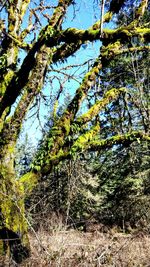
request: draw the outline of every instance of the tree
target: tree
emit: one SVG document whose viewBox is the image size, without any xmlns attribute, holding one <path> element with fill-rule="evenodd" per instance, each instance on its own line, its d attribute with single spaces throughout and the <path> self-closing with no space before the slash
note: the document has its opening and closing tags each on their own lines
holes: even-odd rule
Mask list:
<svg viewBox="0 0 150 267">
<path fill-rule="evenodd" d="M 122 225 L 123 227 L 123 222 L 130 222 L 134 227 L 140 219 L 144 216 L 149 224 L 149 192 L 148 187 L 149 181 L 149 165 L 150 161 L 149 152 L 149 144 L 146 142 L 141 142 L 138 139 L 129 146 L 128 144 L 114 146 L 111 150 L 105 149 L 95 160 L 94 165 L 97 161 L 95 172 L 99 175 L 100 183 L 100 191 L 104 198 L 102 205 L 101 217 L 109 222 Z M 117 133 L 121 134 L 133 130 L 142 129 L 146 132 L 149 132 L 149 122 L 150 114 L 148 90 L 149 92 L 149 51 L 140 51 L 138 54 L 137 51 L 131 51 L 123 55 L 118 55 L 115 59 L 111 60 L 110 64 L 106 66 L 101 74 L 101 90 L 108 91 L 110 87 L 118 87 L 118 83 L 128 88 L 128 92 L 118 99 L 109 107 L 105 108 L 99 119 L 101 124 L 101 137 L 108 137 Z M 125 14 L 119 14 L 120 20 L 118 19 L 117 23 L 121 26 L 121 25 L 132 19 L 133 14 L 132 8 L 125 19 Z M 148 9 L 141 21 L 142 24 L 147 21 L 148 14 L 149 10 Z M 137 46 L 138 42 L 138 38 L 132 38 L 132 46 Z M 124 15 L 124 21 L 122 18 Z"/>
<path fill-rule="evenodd" d="M 127 230 L 126 226 L 130 224 L 133 228 L 140 226 L 141 220 L 145 220 L 145 226 L 149 224 L 150 218 L 149 195 L 149 171 L 150 173 L 149 164 L 150 160 L 149 153 L 149 148 L 147 143 L 143 141 L 140 145 L 136 140 L 129 147 L 125 147 L 119 146 L 115 149 L 107 150 L 103 152 L 95 159 L 93 168 L 94 172 L 98 175 L 99 179 L 99 194 L 102 200 L 99 206 L 99 210 L 96 216 L 103 222 L 110 225 L 117 225 Z"/>
<path fill-rule="evenodd" d="M 76 3 L 72 0 L 59 0 L 53 7 L 40 1 L 35 5 L 30 0 L 24 1 L 17 0 L 13 1 L 8 0 L 1 2 L 1 11 L 4 18 L 0 20 L 1 47 L 0 52 L 0 66 L 1 70 L 0 77 L 0 120 L 1 170 L 1 186 L 0 205 L 1 231 L 7 232 L 7 229 L 17 235 L 20 241 L 19 246 L 15 245 L 15 249 L 10 248 L 12 255 L 17 261 L 16 253 L 19 253 L 20 242 L 23 248 L 29 248 L 28 234 L 28 223 L 25 216 L 24 199 L 33 189 L 35 185 L 41 181 L 43 177 L 51 172 L 54 166 L 58 165 L 60 161 L 74 157 L 77 154 L 89 148 L 98 150 L 104 147 L 110 147 L 116 144 L 132 143 L 135 139 L 146 140 L 150 140 L 148 133 L 143 130 L 139 131 L 135 130 L 119 134 L 115 133 L 107 138 L 98 139 L 100 128 L 99 121 L 93 120 L 103 109 L 124 94 L 128 89 L 121 85 L 117 88 L 112 88 L 101 96 L 100 100 L 93 103 L 88 110 L 84 110 L 84 100 L 88 98 L 103 68 L 118 55 L 127 53 L 130 51 L 145 51 L 149 50 L 150 31 L 149 23 L 141 24 L 141 20 L 147 8 L 148 0 L 135 1 L 113 0 L 108 5 L 106 2 L 105 15 L 103 11 L 101 20 L 94 23 L 90 28 L 83 30 L 76 28 L 64 28 L 63 22 L 67 13 L 69 6 L 73 6 L 75 9 Z M 82 46 L 100 39 L 102 43 L 99 55 L 89 68 L 80 83 L 79 87 L 64 110 L 57 116 L 53 120 L 52 126 L 39 147 L 30 168 L 20 179 L 16 179 L 15 166 L 15 149 L 22 125 L 27 115 L 29 108 L 37 103 L 37 101 L 43 97 L 42 91 L 53 69 L 54 64 L 60 64 L 76 53 Z M 128 15 L 128 5 L 133 2 L 134 18 L 122 27 L 117 27 L 114 19 L 121 9 Z M 59 78 L 60 88 L 54 106 L 55 111 L 63 86 Z M 139 41 L 136 46 L 132 46 L 131 38 L 137 38 Z M 4 243 L 1 252 L 9 250 L 10 244 L 7 242 L 7 249 Z M 103 27 L 111 22 L 115 29 L 108 29 Z M 85 113 L 79 114 L 81 106 Z M 41 13 L 43 16 L 43 21 L 38 17 Z"/>
</svg>

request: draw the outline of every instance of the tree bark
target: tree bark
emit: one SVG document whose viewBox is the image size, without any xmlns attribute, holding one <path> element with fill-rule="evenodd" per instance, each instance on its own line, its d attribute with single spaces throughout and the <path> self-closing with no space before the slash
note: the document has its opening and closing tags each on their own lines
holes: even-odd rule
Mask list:
<svg viewBox="0 0 150 267">
<path fill-rule="evenodd" d="M 29 256 L 29 246 L 28 231 L 28 227 L 25 215 L 25 208 L 24 201 L 25 195 L 23 186 L 17 181 L 15 172 L 14 167 L 14 157 L 15 143 L 11 141 L 10 143 L 1 147 L 1 153 L 0 166 L 1 170 L 0 179 L 0 235 L 0 254 L 8 254 L 12 259 L 18 263 L 22 261 L 25 258 Z"/>
</svg>

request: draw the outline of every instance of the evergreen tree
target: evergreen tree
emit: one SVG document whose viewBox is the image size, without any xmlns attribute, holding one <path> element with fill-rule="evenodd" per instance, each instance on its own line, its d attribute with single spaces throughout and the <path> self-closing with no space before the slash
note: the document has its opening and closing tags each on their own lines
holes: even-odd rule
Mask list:
<svg viewBox="0 0 150 267">
<path fill-rule="evenodd" d="M 131 144 L 127 142 L 119 144 L 115 143 L 111 150 L 104 146 L 104 150 L 100 153 L 93 164 L 94 172 L 98 174 L 99 178 L 99 191 L 103 198 L 103 200 L 100 206 L 99 215 L 100 219 L 106 222 L 114 224 L 118 224 L 123 227 L 125 222 L 129 222 L 134 226 L 144 217 L 148 224 L 150 220 L 149 193 L 150 156 L 149 155 L 150 150 L 148 142 L 142 141 L 142 142 L 138 139 Z M 132 38 L 132 47 L 130 51 L 130 43 L 124 55 L 118 55 L 105 69 L 104 67 L 101 76 L 101 80 L 97 87 L 96 97 L 99 98 L 98 89 L 103 88 L 102 95 L 111 88 L 120 85 L 127 88 L 127 92 L 106 108 L 97 119 L 100 121 L 101 127 L 100 138 L 111 138 L 117 134 L 121 135 L 127 132 L 131 132 L 141 130 L 145 132 L 145 134 L 149 134 L 150 127 L 149 90 L 149 80 L 150 56 L 149 51 L 133 51 L 132 48 L 137 46 L 140 41 L 136 38 Z M 127 16 L 124 12 L 120 12 L 117 23 L 121 26 L 132 20 L 135 14 L 132 8 Z M 147 21 L 149 10 L 147 12 L 140 22 L 141 24 Z"/>
</svg>

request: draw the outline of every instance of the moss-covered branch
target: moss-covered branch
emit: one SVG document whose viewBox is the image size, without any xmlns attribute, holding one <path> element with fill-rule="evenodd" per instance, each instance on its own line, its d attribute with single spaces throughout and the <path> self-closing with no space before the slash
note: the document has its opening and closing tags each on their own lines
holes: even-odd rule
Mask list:
<svg viewBox="0 0 150 267">
<path fill-rule="evenodd" d="M 76 42 L 70 42 L 69 40 L 69 43 L 65 43 L 59 46 L 55 49 L 54 50 L 52 59 L 54 63 L 58 61 L 59 60 L 63 61 L 65 59 L 72 55 L 78 50 L 80 49 L 81 45 L 85 43 L 90 40 L 85 39 L 85 41 L 82 37 L 82 39 L 77 38 L 79 39 L 76 39 Z M 98 33 L 100 28 L 101 22 L 102 21 L 97 21 L 93 26 L 88 29 L 91 31 L 98 30 Z M 109 12 L 105 14 L 104 18 L 104 22 L 109 22 L 111 19 L 113 15 L 113 13 L 111 12 Z M 97 33 L 97 37 L 99 40 L 99 37 Z"/>
<path fill-rule="evenodd" d="M 62 44 L 61 46 L 56 48 L 53 54 L 53 61 L 54 63 L 58 61 L 59 60 L 63 61 L 65 59 L 76 52 L 81 46 L 81 45 L 85 43 L 90 40 L 82 38 L 82 40 L 78 38 L 77 40 L 76 38 L 76 42 L 71 42 Z M 103 23 L 110 22 L 113 16 L 116 12 L 115 8 L 114 10 L 110 10 L 105 14 L 103 19 Z M 99 31 L 101 26 L 101 20 L 99 20 L 86 31 L 94 31 L 97 30 Z M 120 8 L 124 1 L 123 0 L 121 5 L 121 2 L 120 5 L 119 10 Z M 98 40 L 99 38 L 98 33 L 97 36 Z M 84 32 L 86 32 L 85 31 L 81 31 Z"/>
<path fill-rule="evenodd" d="M 15 43 L 13 44 L 20 48 L 27 50 L 29 50 L 32 46 L 32 45 L 25 42 L 22 41 L 24 40 L 21 40 L 20 36 L 15 36 L 11 34 L 13 33 L 7 33 L 6 30 L 4 30 L 2 31 L 4 35 L 5 35 L 11 40 Z"/>
<path fill-rule="evenodd" d="M 3 128 L 1 132 L 1 140 L 4 140 L 0 143 L 4 142 L 4 145 L 9 142 L 13 140 L 15 142 L 16 142 L 20 132 L 22 125 L 24 119 L 26 114 L 36 95 L 39 93 L 43 86 L 44 82 L 45 75 L 47 68 L 48 64 L 48 60 L 50 56 L 50 48 L 45 47 L 43 46 L 37 55 L 36 59 L 36 63 L 34 68 L 31 74 L 30 79 L 26 86 L 25 91 L 20 100 L 17 106 L 13 115 L 4 123 Z"/>
<path fill-rule="evenodd" d="M 103 41 L 103 43 L 113 43 L 119 40 L 123 43 L 127 43 L 130 39 L 132 37 L 138 37 L 142 40 L 147 41 L 145 42 L 149 41 L 150 37 L 150 30 L 149 28 L 145 28 L 137 27 L 133 24 L 135 23 L 131 23 L 131 24 L 125 27 L 123 27 L 115 29 L 109 30 L 111 29 L 103 29 L 103 35 L 104 36 L 100 37 L 100 31 L 99 29 L 93 30 L 94 29 L 85 30 L 81 30 L 74 28 L 69 28 L 62 33 L 62 35 L 61 40 L 67 43 L 72 43 L 73 40 L 79 40 L 83 42 L 90 41 L 94 41 L 99 39 Z"/>
<path fill-rule="evenodd" d="M 55 46 L 59 43 L 63 41 L 69 44 L 65 51 L 61 49 L 66 45 L 64 45 L 55 52 L 52 58 L 54 61 L 58 60 L 61 56 L 65 57 L 68 56 L 78 49 L 80 48 L 81 44 L 87 41 L 92 41 L 98 39 L 100 34 L 100 30 L 98 29 L 99 23 L 97 23 L 92 27 L 87 30 L 80 30 L 71 28 L 64 31 L 59 31 L 60 22 L 62 19 L 66 9 L 67 5 L 73 1 L 68 1 L 63 3 L 63 5 L 61 1 L 60 2 L 54 13 L 49 23 L 41 32 L 38 40 L 31 49 L 24 61 L 21 68 L 15 76 L 10 78 L 6 83 L 6 79 L 2 86 L 3 90 L 1 91 L 6 91 L 1 101 L 0 108 L 0 116 L 5 108 L 13 104 L 15 100 L 20 93 L 22 89 L 26 84 L 28 80 L 30 71 L 34 67 L 35 61 L 35 54 L 45 42 L 47 47 L 51 47 Z M 112 43 L 118 42 L 118 39 L 124 41 L 134 36 L 138 36 L 142 39 L 149 40 L 150 36 L 150 28 L 144 28 L 142 29 L 139 27 L 136 28 L 134 23 L 132 23 L 126 27 L 124 27 L 114 30 L 110 30 L 104 29 L 102 39 L 104 43 L 114 42 Z M 112 16 L 111 12 L 108 12 L 105 19 L 109 21 Z M 77 45 L 73 45 L 73 39 L 75 44 L 77 39 L 78 41 Z M 59 12 L 57 14 L 56 10 Z"/>
<path fill-rule="evenodd" d="M 135 13 L 135 17 L 139 19 L 143 16 L 148 5 L 148 0 L 141 0 L 141 2 L 139 6 L 136 10 Z"/>
<path fill-rule="evenodd" d="M 96 135 L 98 135 L 100 131 L 100 127 L 99 124 L 97 124 L 94 126 L 89 130 L 85 133 L 79 136 L 78 138 L 71 147 L 69 154 L 73 156 L 74 155 L 78 152 L 82 152 L 82 151 L 86 150 L 89 145 L 89 144 L 93 139 Z"/>
<path fill-rule="evenodd" d="M 58 163 L 62 160 L 70 157 L 76 153 L 79 149 L 85 145 L 85 150 L 89 140 L 93 137 L 93 133 L 95 136 L 95 129 L 99 129 L 99 125 L 93 128 L 88 130 L 84 135 L 79 136 L 70 149 L 66 143 L 66 137 L 71 133 L 72 135 L 72 122 L 74 125 L 78 125 L 79 131 L 80 133 L 80 126 L 83 130 L 83 125 L 84 125 L 97 115 L 100 111 L 103 108 L 109 103 L 115 99 L 123 92 L 125 92 L 125 88 L 118 89 L 114 88 L 107 92 L 103 98 L 103 99 L 99 101 L 89 109 L 90 110 L 74 121 L 75 115 L 78 110 L 80 105 L 75 104 L 77 100 L 82 102 L 82 95 L 79 94 L 78 97 L 81 97 L 79 100 L 76 95 L 70 104 L 70 108 L 67 109 L 63 116 L 56 124 L 51 130 L 48 138 L 39 152 L 36 160 L 33 166 L 33 169 L 41 171 L 43 175 L 50 171 L 51 167 Z M 47 148 L 49 150 L 46 150 L 46 146 Z M 86 78 L 91 76 L 87 76 Z"/>
<path fill-rule="evenodd" d="M 19 182 L 21 188 L 22 186 L 24 195 L 26 197 L 31 193 L 33 189 L 37 184 L 39 181 L 40 173 L 28 172 L 27 173 L 20 177 Z"/>
<path fill-rule="evenodd" d="M 88 142 L 95 134 L 95 129 L 99 129 L 98 125 L 84 134 L 79 137 L 75 142 L 71 148 L 71 149 L 65 145 L 66 138 L 69 134 L 71 130 L 71 126 L 77 112 L 79 108 L 74 110 L 73 106 L 74 106 L 76 98 L 74 98 L 70 105 L 70 113 L 68 108 L 64 115 L 51 130 L 50 134 L 43 147 L 42 146 L 42 151 L 39 151 L 38 158 L 34 163 L 33 170 L 36 169 L 42 172 L 42 174 L 49 172 L 52 166 L 59 163 L 60 160 L 70 157 L 74 153 L 80 150 L 81 146 L 86 148 Z M 80 126 L 88 122 L 97 115 L 102 108 L 103 108 L 114 99 L 118 98 L 119 94 L 125 91 L 125 88 L 116 89 L 114 88 L 105 94 L 104 98 L 96 103 L 89 111 L 80 117 L 76 121 L 75 119 L 75 124 L 79 124 Z M 81 97 L 79 101 L 82 101 L 82 95 L 78 95 Z M 48 151 L 43 150 L 47 147 Z M 90 75 L 85 78 L 90 77 L 91 73 Z M 76 109 L 76 104 L 75 107 Z"/>
<path fill-rule="evenodd" d="M 145 42 L 148 42 L 150 38 L 150 32 L 149 28 L 143 28 L 141 31 L 141 28 L 130 31 L 130 29 L 126 31 L 126 28 L 122 29 L 112 30 L 103 29 L 103 36 L 101 39 L 105 44 L 110 43 L 101 49 L 101 53 L 102 57 L 106 59 L 107 58 L 109 59 L 114 57 L 117 55 L 126 53 L 134 51 L 140 51 L 149 50 L 149 46 L 145 45 L 146 46 L 136 47 L 130 47 L 126 49 L 125 48 L 124 49 L 122 44 L 131 40 L 131 38 L 136 36 L 140 38 L 142 40 L 143 38 Z M 70 43 L 66 43 L 56 49 L 53 54 L 53 62 L 57 62 L 59 60 L 63 60 L 70 56 L 74 53 L 80 48 L 82 44 L 86 43 L 88 40 L 93 41 L 99 39 L 100 32 L 97 26 L 95 27 L 98 29 L 88 31 L 73 29 L 68 29 L 66 35 L 67 37 L 65 41 Z M 79 40 L 76 43 L 76 44 L 71 41 L 75 39 Z"/>
<path fill-rule="evenodd" d="M 132 132 L 124 134 L 116 135 L 107 139 L 101 140 L 93 140 L 90 142 L 89 143 L 89 149 L 91 150 L 95 150 L 95 151 L 100 149 L 109 148 L 113 146 L 113 145 L 117 145 L 121 144 L 122 145 L 129 146 L 132 142 L 136 141 L 140 142 L 141 141 L 150 141 L 150 136 L 144 133 L 145 132 L 132 131 Z"/>
<path fill-rule="evenodd" d="M 19 38 L 19 32 L 23 17 L 30 2 L 30 0 L 23 1 L 17 0 L 13 1 L 8 1 L 7 5 L 8 5 L 7 11 L 8 13 L 8 26 L 7 30 L 3 27 L 2 32 L 4 36 L 3 40 L 1 44 L 1 48 L 0 58 L 5 57 L 5 65 L 3 65 L 2 74 L 1 76 L 0 74 L 0 84 L 1 82 L 0 89 L 0 97 L 2 97 L 7 89 L 7 87 L 11 80 L 14 74 L 14 70 L 16 67 L 18 57 L 19 49 L 20 45 L 22 48 L 26 47 L 26 44 L 22 43 Z"/>
<path fill-rule="evenodd" d="M 125 92 L 127 88 L 122 88 L 118 89 L 114 88 L 110 90 L 104 95 L 104 96 L 102 100 L 97 101 L 88 111 L 79 117 L 75 120 L 74 119 L 73 126 L 71 123 L 71 135 L 73 135 L 72 126 L 74 127 L 76 124 L 78 129 L 77 134 L 82 130 L 86 123 L 91 121 L 106 105 L 110 103 L 114 100 L 118 98 L 120 94 Z M 59 151 L 54 156 L 50 156 L 50 161 L 51 161 L 53 165 L 58 164 L 61 160 L 72 157 L 78 151 L 84 150 L 88 146 L 88 142 L 92 139 L 96 132 L 95 130 L 96 128 L 99 132 L 100 130 L 99 124 L 98 126 L 97 124 L 95 129 L 95 127 L 86 131 L 86 133 L 78 137 L 74 144 L 70 147 L 69 148 L 65 142 L 63 146 L 64 147 L 61 147 Z M 45 170 L 49 170 L 47 169 L 45 165 Z"/>
<path fill-rule="evenodd" d="M 97 59 L 93 67 L 85 76 L 81 84 L 81 85 L 76 92 L 75 96 L 60 119 L 57 121 L 50 131 L 43 145 L 39 151 L 35 161 L 33 165 L 33 170 L 40 170 L 44 171 L 44 170 L 43 166 L 47 165 L 46 169 L 51 169 L 51 163 L 54 159 L 58 152 L 59 151 L 61 152 L 60 148 L 62 148 L 65 142 L 65 136 L 66 138 L 69 134 L 71 125 L 78 111 L 83 100 L 86 96 L 88 91 L 95 82 L 98 74 L 101 68 L 101 62 Z"/>
<path fill-rule="evenodd" d="M 74 54 L 77 50 L 79 50 L 81 46 L 83 43 L 84 42 L 80 41 L 80 40 L 75 43 L 74 42 L 69 44 L 64 43 L 64 44 L 61 45 L 55 49 L 54 48 L 52 59 L 53 63 L 55 63 L 60 60 L 61 61 L 63 62 L 65 60 L 70 56 Z"/>
<path fill-rule="evenodd" d="M 90 129 L 85 132 L 84 134 L 80 135 L 70 148 L 68 147 L 60 147 L 59 150 L 57 148 L 57 152 L 55 149 L 55 154 L 51 153 L 50 152 L 49 157 L 45 157 L 45 161 L 42 162 L 42 166 L 35 165 L 31 173 L 35 173 L 37 167 L 37 176 L 38 174 L 39 173 L 41 173 L 41 176 L 48 174 L 51 171 L 52 167 L 59 164 L 59 162 L 65 159 L 71 158 L 75 157 L 77 153 L 87 149 L 89 142 L 93 139 L 95 135 L 97 135 L 100 130 L 99 124 L 97 124 Z M 38 176 L 39 178 L 40 176 L 40 175 Z M 35 163 L 37 164 L 37 162 Z"/>
<path fill-rule="evenodd" d="M 60 161 L 65 159 L 74 157 L 76 154 L 84 151 L 89 149 L 91 151 L 97 151 L 105 148 L 109 148 L 115 145 L 119 145 L 119 144 L 123 145 L 128 146 L 133 142 L 136 141 L 140 142 L 145 141 L 150 141 L 150 136 L 142 132 L 134 131 L 131 132 L 123 135 L 122 134 L 114 136 L 110 138 L 100 140 L 96 138 L 95 140 L 95 137 L 99 135 L 100 129 L 99 123 L 90 129 L 85 132 L 84 134 L 80 135 L 70 148 L 67 148 L 66 151 L 62 149 L 59 150 L 55 155 L 50 157 L 48 163 L 44 162 L 42 167 L 43 168 L 36 172 L 32 171 L 26 174 L 22 177 L 20 181 L 23 185 L 25 189 L 26 195 L 28 195 L 33 189 L 36 185 L 39 179 L 41 179 L 41 176 L 47 174 L 50 170 L 50 165 L 52 166 L 51 167 L 57 165 Z M 32 179 L 32 184 L 31 182 Z"/>
<path fill-rule="evenodd" d="M 15 0 L 13 1 L 9 1 L 8 4 L 8 9 L 7 7 L 8 15 L 8 32 L 10 32 L 14 34 L 14 35 L 18 35 L 19 30 L 22 23 L 22 20 L 25 14 L 27 8 L 30 2 L 30 0 L 21 1 L 19 0 Z"/>
<path fill-rule="evenodd" d="M 47 50 L 49 49 L 45 43 L 48 35 L 51 39 L 51 47 L 56 45 L 57 44 L 59 29 L 60 25 L 61 27 L 62 20 L 67 8 L 72 2 L 72 0 L 63 0 L 65 1 L 60 0 L 57 7 L 54 12 L 50 20 L 48 25 L 42 29 L 39 35 L 37 42 L 33 45 L 31 49 L 28 53 L 20 69 L 15 76 L 11 77 L 11 79 L 6 84 L 6 80 L 4 77 L 4 82 L 3 87 L 6 85 L 4 91 L 4 87 L 3 90 L 3 96 L 1 100 L 0 107 L 0 116 L 2 115 L 4 110 L 9 106 L 13 104 L 20 93 L 26 85 L 31 76 L 30 75 L 31 69 L 33 72 L 36 65 L 36 60 L 39 56 L 35 54 L 42 49 L 43 49 L 43 47 Z M 47 56 L 47 61 L 51 62 Z M 36 71 L 37 73 L 37 68 Z"/>
<path fill-rule="evenodd" d="M 101 54 L 103 63 L 105 60 L 105 63 L 110 60 L 116 56 L 130 53 L 131 52 L 150 51 L 148 50 L 150 50 L 150 46 L 146 45 L 141 46 L 137 46 L 125 48 L 122 48 L 122 44 L 118 41 L 119 42 L 116 42 L 105 47 L 105 46 L 101 48 Z"/>
<path fill-rule="evenodd" d="M 140 18 L 144 13 L 147 6 L 147 0 L 143 0 L 135 12 L 136 14 L 136 18 L 133 22 L 126 26 L 112 30 L 103 29 L 103 35 L 100 37 L 100 29 L 101 21 L 100 21 L 96 23 L 91 27 L 87 30 L 79 30 L 75 28 L 70 28 L 66 30 L 62 33 L 62 38 L 61 36 L 62 41 L 64 41 L 68 43 L 72 43 L 72 40 L 79 40 L 83 42 L 81 43 L 88 41 L 92 41 L 96 40 L 100 38 L 103 41 L 103 43 L 115 42 L 119 40 L 123 43 L 128 41 L 130 37 L 134 37 L 137 36 L 141 39 L 147 41 L 149 41 L 150 37 L 150 29 L 143 26 L 141 30 L 141 27 L 138 27 L 138 21 Z M 112 6 L 114 5 L 110 5 L 110 11 L 104 15 L 104 22 L 108 22 L 112 19 L 113 14 L 118 12 L 118 8 L 119 6 L 119 11 L 120 9 L 124 2 L 125 1 L 119 1 L 119 2 L 118 7 L 114 7 Z M 114 2 L 116 1 L 111 1 Z"/>
<path fill-rule="evenodd" d="M 113 88 L 105 93 L 104 97 L 100 100 L 95 103 L 88 111 L 81 116 L 76 119 L 75 122 L 76 123 L 80 125 L 82 125 L 88 122 L 98 114 L 103 108 L 114 100 L 118 98 L 120 94 L 125 92 L 126 91 L 126 87 L 125 89 L 124 87 L 119 89 Z"/>
</svg>

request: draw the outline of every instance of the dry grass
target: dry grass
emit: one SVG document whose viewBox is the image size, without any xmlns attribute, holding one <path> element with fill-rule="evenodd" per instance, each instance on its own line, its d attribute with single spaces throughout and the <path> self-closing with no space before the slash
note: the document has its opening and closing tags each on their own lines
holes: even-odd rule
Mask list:
<svg viewBox="0 0 150 267">
<path fill-rule="evenodd" d="M 88 232 L 84 233 L 76 230 L 69 230 L 67 231 L 62 229 L 56 230 L 49 232 L 41 229 L 36 233 L 30 233 L 30 238 L 31 248 L 32 252 L 31 257 L 21 264 L 20 267 L 49 267 L 97 267 L 101 266 L 108 267 L 150 267 L 150 237 L 148 234 L 140 232 L 129 234 L 118 233 L 113 230 L 103 233 L 97 231 L 93 232 Z M 1 267 L 10 266 L 18 266 L 13 264 L 15 263 L 9 264 L 6 258 Z"/>
<path fill-rule="evenodd" d="M 42 267 L 46 266 L 57 267 L 94 267 L 98 266 L 113 267 L 129 267 L 133 266 L 140 267 L 150 267 L 150 237 L 145 234 L 139 233 L 131 235 L 132 234 L 114 233 L 83 233 L 76 230 L 72 230 L 68 231 L 57 231 L 50 234 L 48 232 L 40 231 L 38 232 L 38 236 L 39 240 L 37 240 L 33 234 L 30 234 L 30 240 L 31 244 L 32 254 L 31 258 L 22 264 L 21 267 L 29 266 L 38 267 L 36 266 Z"/>
</svg>

